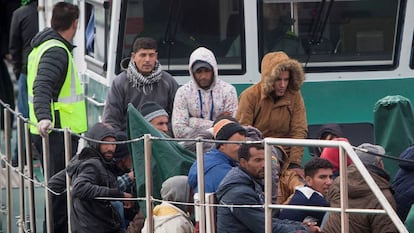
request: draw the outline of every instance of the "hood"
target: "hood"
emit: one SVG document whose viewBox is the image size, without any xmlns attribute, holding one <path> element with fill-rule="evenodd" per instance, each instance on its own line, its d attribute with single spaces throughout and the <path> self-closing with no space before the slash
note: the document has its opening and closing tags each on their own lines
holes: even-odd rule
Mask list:
<svg viewBox="0 0 414 233">
<path fill-rule="evenodd" d="M 261 65 L 261 87 L 263 95 L 267 96 L 274 91 L 273 85 L 280 73 L 285 70 L 289 70 L 290 72 L 291 78 L 288 85 L 288 90 L 293 91 L 298 91 L 303 83 L 305 79 L 304 72 L 301 64 L 297 60 L 289 58 L 284 52 L 272 52 L 268 53 L 263 57 Z"/>
<path fill-rule="evenodd" d="M 112 137 L 116 139 L 116 133 L 114 129 L 108 124 L 98 122 L 100 123 L 96 123 L 91 129 L 90 128 L 86 135 L 88 138 L 100 141 L 107 137 Z M 93 149 L 97 151 L 99 151 L 99 143 L 91 141 L 88 141 L 89 146 Z"/>
<path fill-rule="evenodd" d="M 200 47 L 193 51 L 193 52 L 190 57 L 189 62 L 189 72 L 195 85 L 197 85 L 197 82 L 195 82 L 193 73 L 191 68 L 193 64 L 197 61 L 202 61 L 206 62 L 212 66 L 213 68 L 214 78 L 213 82 L 211 86 L 212 87 L 214 86 L 218 78 L 218 69 L 217 62 L 215 56 L 212 51 L 204 47 Z"/>
<path fill-rule="evenodd" d="M 190 187 L 188 183 L 188 179 L 187 176 L 173 176 L 163 182 L 160 192 L 162 199 L 166 201 L 181 202 L 188 203 L 190 199 Z M 185 211 L 185 206 L 177 205 L 176 206 L 184 211 Z"/>
<path fill-rule="evenodd" d="M 333 123 L 331 124 L 326 124 L 322 125 L 319 131 L 318 132 L 318 139 L 321 139 L 323 134 L 329 133 L 337 136 L 338 137 L 344 137 L 344 135 L 340 125 Z"/>
<path fill-rule="evenodd" d="M 45 29 L 35 35 L 31 42 L 31 47 L 34 48 L 38 46 L 44 42 L 51 39 L 55 39 L 60 41 L 64 43 L 69 50 L 70 51 L 72 51 L 74 47 L 71 43 L 64 39 L 61 35 L 51 28 L 45 28 Z"/>
<path fill-rule="evenodd" d="M 414 146 L 412 146 L 408 148 L 401 153 L 400 158 L 403 159 L 414 160 Z M 399 165 L 400 168 L 406 171 L 414 171 L 414 164 L 413 162 L 403 161 L 399 161 L 398 165 Z"/>
</svg>

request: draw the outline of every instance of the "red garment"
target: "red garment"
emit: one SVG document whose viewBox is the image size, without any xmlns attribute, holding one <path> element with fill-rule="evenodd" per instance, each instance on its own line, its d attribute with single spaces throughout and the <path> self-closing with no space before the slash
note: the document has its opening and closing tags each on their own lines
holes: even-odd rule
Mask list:
<svg viewBox="0 0 414 233">
<path fill-rule="evenodd" d="M 335 147 L 336 148 L 324 148 L 322 152 L 320 157 L 325 159 L 329 161 L 333 166 L 333 167 L 332 171 L 335 172 L 339 170 L 339 148 Z M 332 140 L 339 141 L 344 141 L 349 143 L 348 139 L 344 138 L 336 138 Z M 352 160 L 347 155 L 347 165 L 348 167 L 351 163 L 352 165 Z"/>
</svg>

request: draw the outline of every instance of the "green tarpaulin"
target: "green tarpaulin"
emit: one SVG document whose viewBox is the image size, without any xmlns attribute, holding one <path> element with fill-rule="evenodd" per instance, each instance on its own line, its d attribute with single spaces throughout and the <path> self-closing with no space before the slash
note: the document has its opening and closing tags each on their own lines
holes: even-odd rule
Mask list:
<svg viewBox="0 0 414 233">
<path fill-rule="evenodd" d="M 398 158 L 401 153 L 407 148 L 414 143 L 414 116 L 410 100 L 400 95 L 396 95 L 394 96 L 387 96 L 377 101 L 374 107 L 374 125 L 375 143 L 381 145 L 385 148 L 387 155 L 393 156 Z M 397 161 L 388 159 L 384 159 L 385 169 L 390 173 L 391 177 L 394 177 L 399 167 Z"/>
<path fill-rule="evenodd" d="M 160 191 L 162 183 L 169 177 L 177 175 L 187 175 L 190 168 L 196 157 L 194 153 L 184 148 L 176 142 L 172 141 L 168 141 L 152 140 L 152 165 L 153 187 L 153 197 L 161 200 Z M 143 118 L 139 111 L 137 111 L 133 105 L 129 104 L 128 109 L 128 134 L 131 139 L 142 137 L 145 134 L 150 134 L 155 137 L 163 138 L 168 137 L 162 134 Z M 141 141 L 132 143 L 130 147 L 133 159 L 135 177 L 137 188 L 137 193 L 138 197 L 145 197 L 145 187 L 144 142 L 142 139 Z M 140 202 L 141 209 L 144 209 L 144 202 Z"/>
</svg>

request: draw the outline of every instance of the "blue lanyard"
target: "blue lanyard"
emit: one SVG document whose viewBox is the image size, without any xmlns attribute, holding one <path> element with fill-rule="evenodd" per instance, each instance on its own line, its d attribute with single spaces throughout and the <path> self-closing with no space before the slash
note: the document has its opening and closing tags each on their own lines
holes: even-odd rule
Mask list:
<svg viewBox="0 0 414 233">
<path fill-rule="evenodd" d="M 214 104 L 212 90 L 210 90 L 211 100 L 210 118 L 211 121 L 213 121 L 214 108 Z M 200 118 L 204 118 L 203 113 L 203 105 L 201 92 L 199 89 L 198 91 L 200 103 Z"/>
</svg>

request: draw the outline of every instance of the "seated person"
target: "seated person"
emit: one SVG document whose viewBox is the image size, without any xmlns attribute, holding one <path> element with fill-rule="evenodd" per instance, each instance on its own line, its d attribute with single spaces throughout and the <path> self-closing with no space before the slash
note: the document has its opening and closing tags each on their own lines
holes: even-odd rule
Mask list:
<svg viewBox="0 0 414 233">
<path fill-rule="evenodd" d="M 383 163 L 380 157 L 374 154 L 385 155 L 385 149 L 378 145 L 374 145 L 365 143 L 357 147 L 368 150 L 368 152 L 364 152 L 360 150 L 355 151 L 360 159 L 367 169 L 369 173 L 379 187 L 383 194 L 395 211 L 396 205 L 393 195 L 393 191 L 390 184 L 390 178 L 384 169 Z M 379 201 L 365 181 L 358 169 L 352 164 L 347 167 L 348 181 L 348 207 L 362 209 L 383 209 Z M 398 232 L 394 224 L 387 214 L 371 214 L 349 213 L 349 232 Z M 336 212 L 330 212 L 323 226 L 323 232 L 341 232 L 341 214 Z M 340 207 L 341 203 L 340 184 L 340 179 L 336 178 L 327 194 L 327 199 L 330 203 L 331 207 Z M 367 153 L 374 152 L 375 154 Z"/>
<path fill-rule="evenodd" d="M 241 144 L 238 154 L 240 165 L 231 169 L 224 178 L 216 192 L 216 196 L 219 204 L 226 205 L 232 205 L 231 207 L 227 206 L 217 208 L 217 228 L 218 232 L 243 232 L 252 233 L 265 232 L 265 215 L 263 207 L 238 207 L 233 205 L 264 205 L 264 187 L 262 182 L 264 177 L 264 147 L 261 143 Z M 277 233 L 304 232 L 319 232 L 319 227 L 309 225 L 294 221 L 272 218 L 272 232 Z"/>
<path fill-rule="evenodd" d="M 288 205 L 297 205 L 314 206 L 329 207 L 329 204 L 325 197 L 327 194 L 332 183 L 332 164 L 328 161 L 324 159 L 318 157 L 314 157 L 309 161 L 305 164 L 304 168 L 306 184 L 305 186 L 297 187 L 295 193 L 291 199 Z M 289 209 L 285 209 L 280 212 L 279 219 L 286 219 L 298 221 L 303 221 L 307 217 L 312 217 L 317 223 L 320 227 L 320 225 L 326 212 L 316 211 L 310 211 Z"/>
<path fill-rule="evenodd" d="M 156 206 L 153 211 L 154 223 L 154 233 L 162 233 L 166 232 L 177 233 L 193 233 L 195 229 L 190 219 L 188 211 L 188 206 L 184 205 L 176 204 L 172 204 L 169 202 L 180 202 L 187 203 L 191 202 L 192 192 L 188 184 L 187 176 L 173 176 L 166 180 L 162 185 L 161 194 L 163 201 L 161 204 Z M 146 219 L 142 233 L 147 233 L 148 224 L 148 219 Z"/>
<path fill-rule="evenodd" d="M 403 222 L 406 218 L 412 205 L 414 204 L 414 163 L 406 161 L 398 161 L 399 170 L 395 176 L 393 184 L 393 188 L 395 191 L 394 196 L 397 203 L 397 213 Z M 401 153 L 400 158 L 403 159 L 414 160 L 414 146 L 409 147 Z"/>
<path fill-rule="evenodd" d="M 232 167 L 236 166 L 238 158 L 238 150 L 241 144 L 235 144 L 221 143 L 217 142 L 215 148 L 211 150 L 204 155 L 204 164 L 205 192 L 210 193 L 215 192 L 220 183 L 229 170 L 230 171 Z M 226 119 L 223 119 L 215 124 L 213 130 L 214 137 L 216 140 L 237 141 L 245 141 L 246 130 L 239 124 Z M 194 162 L 189 171 L 188 179 L 191 188 L 196 192 L 198 192 L 197 172 L 197 162 Z"/>
<path fill-rule="evenodd" d="M 164 133 L 168 135 L 169 133 L 169 116 L 165 109 L 157 103 L 152 101 L 148 101 L 141 106 L 140 111 L 145 120 L 146 120 L 154 126 L 154 128 L 158 129 L 159 131 Z"/>
<path fill-rule="evenodd" d="M 219 79 L 218 72 L 218 68 L 215 56 L 211 51 L 201 46 L 191 54 L 189 64 L 189 70 L 192 80 L 180 87 L 177 91 L 174 102 L 174 106 L 172 116 L 172 126 L 175 138 L 188 138 L 191 130 L 197 128 L 206 129 L 212 127 L 214 121 L 218 117 L 224 115 L 232 116 L 236 113 L 238 105 L 238 99 L 236 89 L 230 84 Z"/>
</svg>

